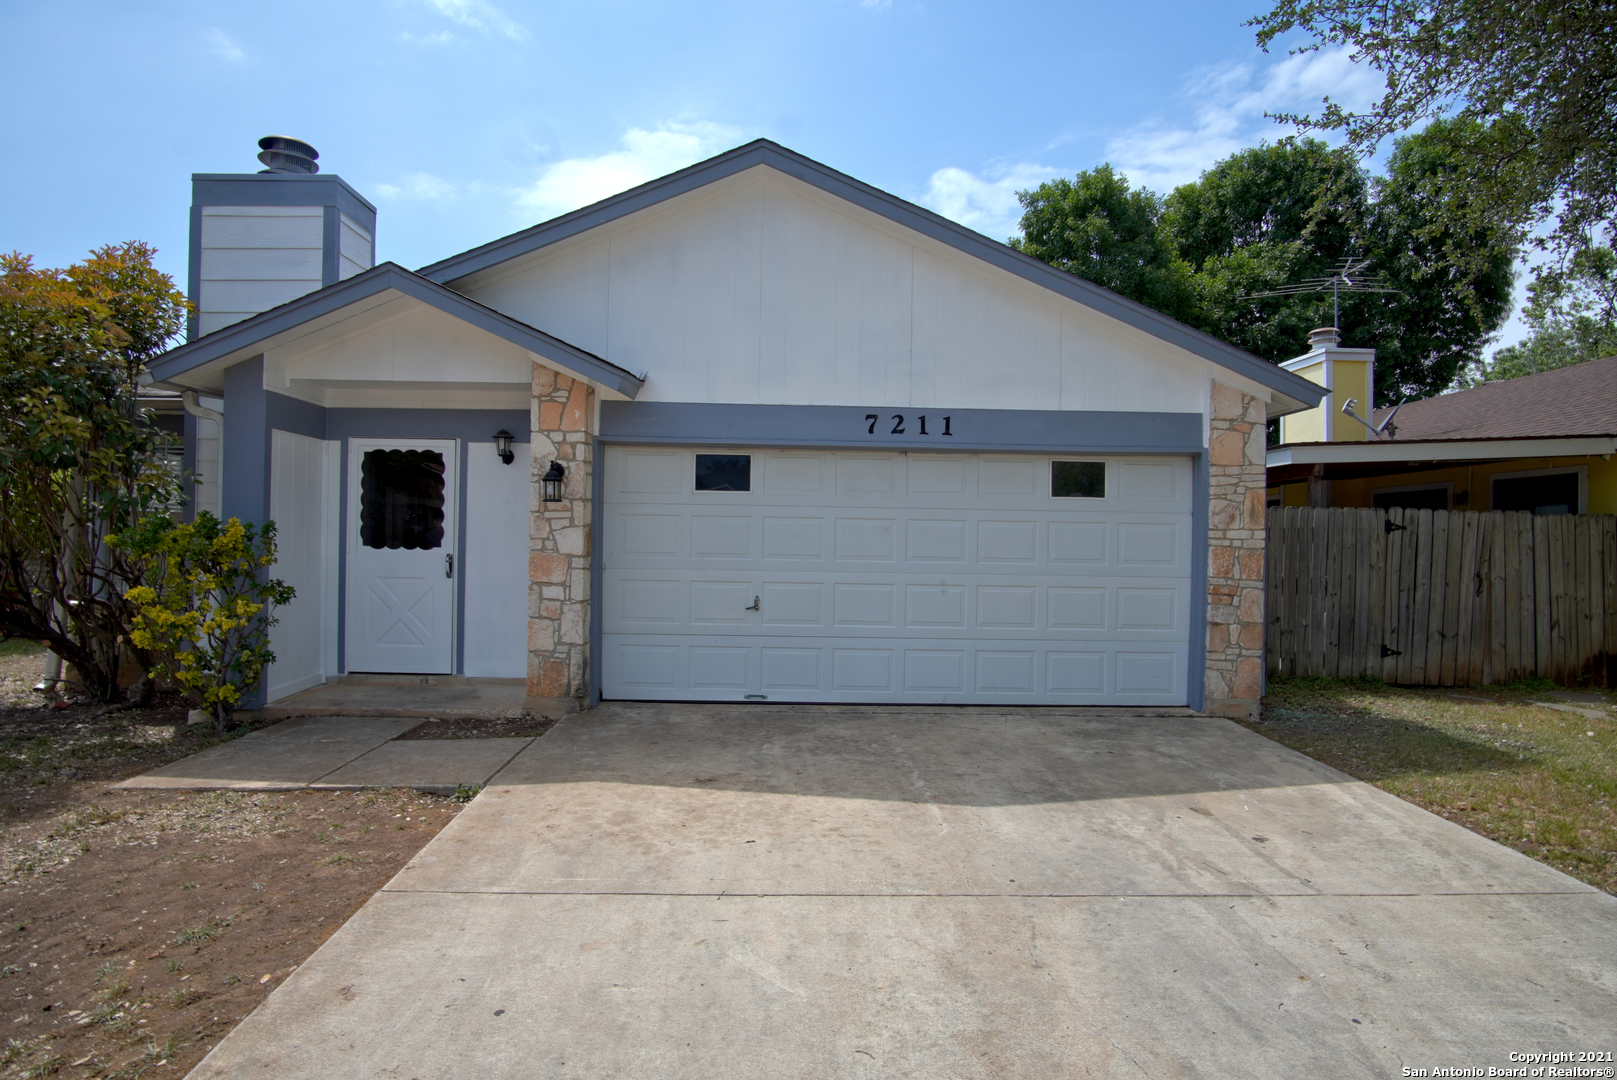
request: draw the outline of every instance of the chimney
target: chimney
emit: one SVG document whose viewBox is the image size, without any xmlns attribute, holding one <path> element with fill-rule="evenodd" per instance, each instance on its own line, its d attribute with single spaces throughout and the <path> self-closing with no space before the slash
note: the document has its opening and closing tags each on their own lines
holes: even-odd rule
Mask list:
<svg viewBox="0 0 1617 1080">
<path fill-rule="evenodd" d="M 1281 443 L 1366 441 L 1371 436 L 1365 427 L 1339 412 L 1348 399 L 1354 400 L 1353 412 L 1362 419 L 1370 420 L 1374 404 L 1374 349 L 1341 347 L 1339 331 L 1334 327 L 1322 327 L 1309 332 L 1307 353 L 1279 366 L 1326 387 L 1327 392 L 1318 407 L 1280 418 Z"/>
<path fill-rule="evenodd" d="M 1314 351 L 1337 347 L 1340 343 L 1339 332 L 1336 327 L 1326 327 L 1313 330 L 1309 333 L 1309 350 Z"/>
<path fill-rule="evenodd" d="M 375 263 L 375 207 L 337 175 L 319 173 L 318 151 L 307 142 L 281 135 L 260 138 L 258 159 L 266 168 L 255 173 L 193 173 L 188 294 L 197 308 L 188 325 L 187 339 L 199 337 L 369 269 Z"/>
</svg>

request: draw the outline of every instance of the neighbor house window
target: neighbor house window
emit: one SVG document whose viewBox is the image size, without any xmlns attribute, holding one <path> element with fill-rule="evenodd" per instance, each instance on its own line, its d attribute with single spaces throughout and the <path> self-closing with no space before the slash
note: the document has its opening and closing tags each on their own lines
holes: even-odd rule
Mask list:
<svg viewBox="0 0 1617 1080">
<path fill-rule="evenodd" d="M 694 489 L 699 492 L 707 491 L 722 492 L 749 492 L 751 488 L 751 455 L 695 454 L 695 468 Z"/>
<path fill-rule="evenodd" d="M 1450 510 L 1452 499 L 1452 483 L 1444 483 L 1406 486 L 1378 489 L 1372 493 L 1372 507 L 1379 509 L 1406 508 L 1412 509 Z"/>
<path fill-rule="evenodd" d="M 1502 474 L 1492 477 L 1491 509 L 1497 511 L 1526 511 L 1539 515 L 1555 515 L 1576 514 L 1581 511 L 1582 473 L 1580 469 L 1540 470 L 1527 473 Z"/>
<path fill-rule="evenodd" d="M 1053 461 L 1051 465 L 1051 496 L 1058 498 L 1105 498 L 1106 467 L 1104 462 L 1088 461 Z"/>
</svg>

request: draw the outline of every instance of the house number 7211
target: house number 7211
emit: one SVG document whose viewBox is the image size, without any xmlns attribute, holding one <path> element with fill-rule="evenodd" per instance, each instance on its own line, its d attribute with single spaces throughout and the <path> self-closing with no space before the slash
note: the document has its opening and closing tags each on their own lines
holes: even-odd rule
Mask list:
<svg viewBox="0 0 1617 1080">
<path fill-rule="evenodd" d="M 892 425 L 887 434 L 894 435 L 903 435 L 912 433 L 906 429 L 906 417 L 902 414 L 891 414 Z M 868 422 L 867 434 L 876 434 L 881 418 L 879 414 L 866 414 L 865 418 Z M 917 415 L 919 430 L 913 433 L 924 436 L 930 434 L 927 425 L 927 415 Z M 939 435 L 952 437 L 951 423 L 952 417 L 947 415 L 942 417 L 943 427 Z"/>
</svg>

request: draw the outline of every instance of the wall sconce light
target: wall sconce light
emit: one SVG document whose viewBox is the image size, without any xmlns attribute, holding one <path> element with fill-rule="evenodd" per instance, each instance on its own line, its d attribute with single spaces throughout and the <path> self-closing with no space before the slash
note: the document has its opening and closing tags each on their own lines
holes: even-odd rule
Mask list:
<svg viewBox="0 0 1617 1080">
<path fill-rule="evenodd" d="M 497 453 L 503 464 L 510 465 L 514 460 L 514 454 L 512 450 L 513 437 L 509 431 L 502 428 L 493 437 Z"/>
<path fill-rule="evenodd" d="M 560 502 L 564 500 L 565 471 L 558 461 L 553 461 L 549 469 L 542 479 L 543 491 L 542 498 L 544 502 Z"/>
</svg>

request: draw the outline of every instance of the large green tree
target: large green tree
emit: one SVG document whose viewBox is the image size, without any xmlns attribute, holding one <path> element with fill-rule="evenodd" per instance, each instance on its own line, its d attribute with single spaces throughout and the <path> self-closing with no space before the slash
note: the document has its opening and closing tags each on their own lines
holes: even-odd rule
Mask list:
<svg viewBox="0 0 1617 1080">
<path fill-rule="evenodd" d="M 1468 385 L 1523 376 L 1617 354 L 1617 252 L 1605 245 L 1582 249 L 1570 258 L 1566 268 L 1543 271 L 1528 287 L 1528 299 L 1522 313 L 1531 333 L 1518 344 L 1499 350 L 1488 363 L 1471 363 L 1461 378 Z"/>
<path fill-rule="evenodd" d="M 1306 128 L 1342 131 L 1352 151 L 1368 157 L 1384 139 L 1446 117 L 1460 121 L 1440 131 L 1448 146 L 1449 168 L 1421 175 L 1417 194 L 1430 206 L 1427 229 L 1459 236 L 1494 235 L 1511 244 L 1532 243 L 1550 248 L 1559 268 L 1577 251 L 1610 240 L 1617 213 L 1617 20 L 1610 0 L 1279 0 L 1269 12 L 1252 20 L 1261 48 L 1300 31 L 1305 37 L 1294 53 L 1340 45 L 1386 78 L 1385 94 L 1367 111 L 1353 112 L 1326 98 L 1318 116 L 1280 115 L 1274 119 Z M 1475 247 L 1455 244 L 1439 250 L 1465 283 L 1489 273 L 1487 253 Z"/>
<path fill-rule="evenodd" d="M 1346 258 L 1370 258 L 1369 271 L 1394 292 L 1342 294 L 1339 318 L 1345 344 L 1377 348 L 1377 400 L 1384 401 L 1436 393 L 1450 386 L 1463 364 L 1474 360 L 1509 311 L 1512 253 L 1489 236 L 1459 236 L 1434 224 L 1424 178 L 1453 166 L 1438 130 L 1399 140 L 1383 177 L 1370 177 L 1353 154 L 1312 139 L 1291 139 L 1238 152 L 1164 198 L 1131 186 L 1106 166 L 1023 193 L 1023 237 L 1011 242 L 1021 249 L 1198 327 L 1230 343 L 1277 363 L 1304 352 L 1309 329 L 1333 324 L 1333 297 L 1327 292 L 1267 297 L 1256 295 L 1327 275 Z M 1443 258 L 1448 248 L 1483 248 L 1483 271 L 1462 288 L 1462 272 Z"/>
<path fill-rule="evenodd" d="M 1107 163 L 1095 169 L 1080 173 L 1072 180 L 1055 178 L 1032 190 L 1017 193 L 1024 212 L 1021 222 L 1022 237 L 1011 239 L 1011 247 L 1180 319 L 1191 317 L 1195 305 L 1190 266 L 1176 254 L 1172 241 L 1160 229 L 1164 201 L 1150 189 L 1135 189 Z"/>
<path fill-rule="evenodd" d="M 106 701 L 117 698 L 119 667 L 131 650 L 129 633 L 136 611 L 124 593 L 141 578 L 138 562 L 107 540 L 151 514 L 166 514 L 179 497 L 178 479 L 168 462 L 165 437 L 138 410 L 135 391 L 144 368 L 181 330 L 188 305 L 169 277 L 152 267 L 153 248 L 137 242 L 98 248 L 84 262 L 62 270 L 36 268 L 26 255 L 0 255 L 0 512 L 0 636 L 30 638 L 43 643 L 76 668 L 85 690 Z M 151 659 L 136 649 L 134 658 L 145 665 Z"/>
</svg>

